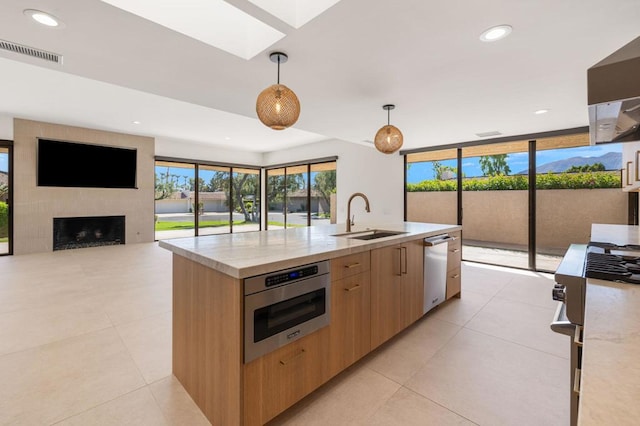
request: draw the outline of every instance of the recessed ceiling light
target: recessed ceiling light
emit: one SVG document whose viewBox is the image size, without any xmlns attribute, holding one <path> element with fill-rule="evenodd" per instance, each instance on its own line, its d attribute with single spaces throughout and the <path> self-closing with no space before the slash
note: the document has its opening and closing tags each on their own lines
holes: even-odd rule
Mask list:
<svg viewBox="0 0 640 426">
<path fill-rule="evenodd" d="M 534 114 L 539 115 L 544 114 L 550 111 L 547 109 L 539 109 L 534 112 Z"/>
<path fill-rule="evenodd" d="M 59 19 L 52 15 L 38 10 L 32 9 L 27 9 L 22 12 L 26 15 L 30 17 L 37 22 L 43 25 L 50 27 L 61 27 L 62 23 Z"/>
<path fill-rule="evenodd" d="M 132 124 L 137 125 L 141 124 L 141 122 L 137 120 L 133 121 L 132 120 Z"/>
<path fill-rule="evenodd" d="M 230 137 L 226 136 L 228 137 L 223 138 L 228 141 L 229 140 L 231 140 L 231 137 Z"/>
<path fill-rule="evenodd" d="M 491 42 L 499 40 L 504 38 L 510 34 L 513 28 L 509 25 L 499 25 L 490 28 L 484 31 L 480 36 L 480 40 L 484 42 Z"/>
</svg>

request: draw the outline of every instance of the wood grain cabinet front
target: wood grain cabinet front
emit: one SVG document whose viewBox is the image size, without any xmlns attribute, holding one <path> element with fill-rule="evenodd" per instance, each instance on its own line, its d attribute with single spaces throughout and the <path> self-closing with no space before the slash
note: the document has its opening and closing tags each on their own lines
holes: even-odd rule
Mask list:
<svg viewBox="0 0 640 426">
<path fill-rule="evenodd" d="M 263 425 L 327 381 L 330 377 L 329 370 L 329 327 L 325 327 L 315 332 L 251 362 L 244 365 L 244 426 Z"/>
<path fill-rule="evenodd" d="M 370 293 L 370 271 L 365 272 L 345 278 L 332 281 L 331 298 L 330 351 L 329 355 L 330 375 L 334 376 L 364 356 L 371 350 Z"/>
<path fill-rule="evenodd" d="M 424 291 L 423 276 L 423 240 L 421 239 L 392 246 L 371 250 L 371 349 L 375 348 L 402 330 L 422 316 Z"/>
<path fill-rule="evenodd" d="M 332 281 L 359 274 L 363 272 L 368 272 L 370 269 L 370 251 L 367 250 L 363 252 L 331 259 L 331 277 Z"/>
<path fill-rule="evenodd" d="M 462 245 L 461 232 L 449 233 L 454 239 L 448 243 L 447 269 L 446 290 L 446 299 L 450 299 L 452 297 L 460 298 L 461 292 L 461 263 Z"/>
</svg>

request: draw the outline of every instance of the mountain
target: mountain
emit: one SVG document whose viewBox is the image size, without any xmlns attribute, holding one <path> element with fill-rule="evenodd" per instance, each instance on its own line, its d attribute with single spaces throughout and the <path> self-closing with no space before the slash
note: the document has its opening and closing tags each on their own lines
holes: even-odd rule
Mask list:
<svg viewBox="0 0 640 426">
<path fill-rule="evenodd" d="M 574 157 L 555 161 L 541 165 L 536 168 L 536 173 L 549 173 L 547 172 L 557 173 L 564 172 L 573 166 L 591 165 L 597 163 L 602 163 L 605 167 L 606 170 L 618 170 L 622 168 L 622 153 L 616 152 L 610 152 L 598 157 Z M 528 170 L 524 170 L 516 174 L 526 174 Z"/>
</svg>

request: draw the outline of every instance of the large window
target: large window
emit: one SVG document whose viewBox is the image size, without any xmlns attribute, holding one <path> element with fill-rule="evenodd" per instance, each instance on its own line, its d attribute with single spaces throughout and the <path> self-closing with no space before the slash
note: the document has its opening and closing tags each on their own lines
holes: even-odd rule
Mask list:
<svg viewBox="0 0 640 426">
<path fill-rule="evenodd" d="M 11 198 L 10 189 L 10 159 L 11 147 L 8 142 L 0 141 L 0 255 L 11 254 L 11 218 L 9 209 L 9 205 Z"/>
<path fill-rule="evenodd" d="M 260 230 L 260 169 L 250 167 L 174 161 L 157 159 L 155 170 L 155 197 L 156 239 L 163 239 L 187 236 L 195 236 Z"/>
<path fill-rule="evenodd" d="M 406 216 L 409 221 L 463 224 L 463 259 L 495 264 L 554 272 L 570 243 L 588 243 L 591 223 L 628 224 L 628 195 L 620 190 L 621 146 L 617 144 L 589 146 L 588 133 L 568 135 L 557 135 L 531 140 L 481 144 L 463 144 L 453 149 L 413 153 L 406 155 Z"/>
<path fill-rule="evenodd" d="M 589 146 L 586 138 L 577 136 L 563 138 L 559 143 L 558 138 L 538 140 L 536 144 L 536 179 L 537 183 L 536 200 L 536 265 L 539 270 L 555 271 L 568 247 L 572 243 L 588 244 L 592 223 L 628 224 L 628 193 L 621 191 L 622 146 L 620 143 Z"/>
<path fill-rule="evenodd" d="M 335 219 L 336 167 L 336 161 L 322 161 L 324 162 L 293 165 L 271 168 L 266 170 L 266 199 L 268 216 L 267 229 L 276 229 L 305 226 L 327 223 L 335 223 Z"/>
</svg>

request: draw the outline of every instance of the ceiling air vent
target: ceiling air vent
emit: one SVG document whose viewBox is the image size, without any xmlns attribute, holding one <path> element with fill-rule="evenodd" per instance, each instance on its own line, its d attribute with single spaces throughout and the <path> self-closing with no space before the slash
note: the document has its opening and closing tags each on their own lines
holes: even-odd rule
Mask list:
<svg viewBox="0 0 640 426">
<path fill-rule="evenodd" d="M 483 138 L 487 137 L 496 136 L 502 135 L 502 133 L 498 131 L 487 131 L 489 132 L 476 133 L 476 136 Z"/>
<path fill-rule="evenodd" d="M 62 64 L 63 56 L 58 54 L 46 51 L 39 49 L 26 46 L 4 40 L 0 40 L 0 49 L 24 55 L 44 60 L 58 64 Z"/>
</svg>

